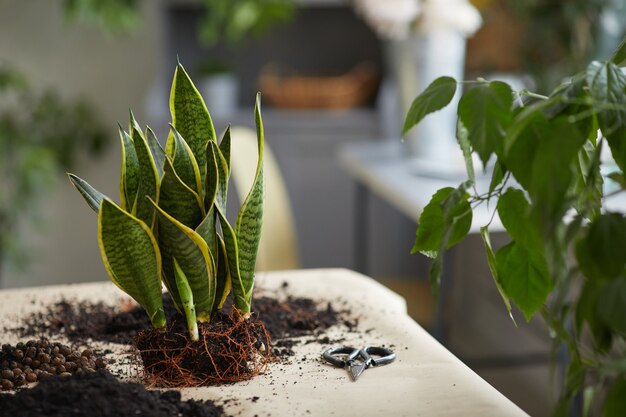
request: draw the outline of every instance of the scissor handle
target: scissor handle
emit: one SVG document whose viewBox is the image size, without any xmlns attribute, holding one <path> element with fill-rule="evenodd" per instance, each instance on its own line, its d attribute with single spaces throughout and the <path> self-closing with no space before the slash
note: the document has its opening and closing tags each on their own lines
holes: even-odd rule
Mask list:
<svg viewBox="0 0 626 417">
<path fill-rule="evenodd" d="M 394 361 L 397 355 L 391 350 L 383 347 L 375 346 L 369 346 L 364 348 L 359 352 L 360 355 L 364 360 L 368 367 L 370 364 L 375 366 L 388 364 Z M 373 357 L 369 355 L 377 355 L 377 357 Z"/>
<path fill-rule="evenodd" d="M 342 346 L 338 347 L 333 347 L 326 350 L 322 355 L 325 360 L 330 363 L 337 367 L 344 368 L 357 357 L 360 353 L 359 349 L 347 346 Z M 348 356 L 344 359 L 337 357 L 338 354 L 347 354 Z"/>
</svg>

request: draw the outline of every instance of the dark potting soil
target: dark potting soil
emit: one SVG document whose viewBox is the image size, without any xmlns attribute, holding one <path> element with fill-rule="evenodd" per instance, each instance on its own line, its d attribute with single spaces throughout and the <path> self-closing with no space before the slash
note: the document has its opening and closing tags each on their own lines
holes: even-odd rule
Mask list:
<svg viewBox="0 0 626 417">
<path fill-rule="evenodd" d="M 177 391 L 147 391 L 142 384 L 120 382 L 106 371 L 100 371 L 67 377 L 52 377 L 42 380 L 35 388 L 22 390 L 14 394 L 0 394 L 0 411 L 3 416 L 41 417 L 39 416 L 61 417 L 83 416 L 96 417 L 140 416 L 161 417 L 179 416 L 192 417 L 211 417 L 226 416 L 222 407 L 210 401 L 181 401 L 181 394 Z"/>
</svg>

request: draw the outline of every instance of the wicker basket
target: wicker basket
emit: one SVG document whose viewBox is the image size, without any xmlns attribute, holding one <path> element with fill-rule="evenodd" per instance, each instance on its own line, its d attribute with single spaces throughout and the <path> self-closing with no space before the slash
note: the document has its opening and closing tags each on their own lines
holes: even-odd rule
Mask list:
<svg viewBox="0 0 626 417">
<path fill-rule="evenodd" d="M 276 66 L 266 66 L 259 77 L 259 86 L 265 100 L 276 107 L 296 109 L 310 108 L 325 109 L 342 109 L 356 107 L 366 104 L 375 92 L 379 81 L 379 76 L 372 64 L 361 64 L 343 75 L 333 76 L 282 75 Z"/>
</svg>

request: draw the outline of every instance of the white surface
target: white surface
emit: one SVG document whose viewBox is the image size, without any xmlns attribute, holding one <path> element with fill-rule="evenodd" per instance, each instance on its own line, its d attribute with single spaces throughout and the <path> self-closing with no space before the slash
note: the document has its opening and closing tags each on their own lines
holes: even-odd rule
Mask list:
<svg viewBox="0 0 626 417">
<path fill-rule="evenodd" d="M 289 294 L 310 297 L 322 303 L 330 302 L 337 310 L 350 309 L 350 316 L 359 318 L 358 328 L 354 331 L 346 333 L 337 328 L 330 329 L 327 335 L 331 338 L 342 336 L 346 338 L 345 344 L 362 347 L 367 344 L 384 344 L 393 348 L 397 353 L 397 360 L 389 365 L 367 370 L 356 383 L 350 380 L 347 371 L 330 366 L 320 361 L 320 353 L 328 346 L 306 338 L 307 342 L 293 347 L 296 353 L 289 363 L 272 364 L 267 372 L 250 381 L 227 386 L 183 389 L 183 398 L 205 398 L 224 403 L 226 411 L 231 415 L 286 416 L 302 415 L 323 416 L 522 416 L 527 415 L 463 364 L 406 315 L 406 307 L 404 299 L 367 277 L 344 269 L 307 270 L 261 273 L 257 276 L 259 290 L 268 295 L 277 292 L 286 281 Z M 103 301 L 110 304 L 118 304 L 123 295 L 109 282 L 105 283 L 47 287 L 0 291 L 0 328 L 16 326 L 25 314 L 42 308 L 39 301 L 54 302 L 62 297 Z M 0 343 L 16 343 L 17 337 L 9 332 L 2 332 Z M 120 356 L 125 348 L 118 346 L 116 350 Z"/>
<path fill-rule="evenodd" d="M 467 178 L 464 174 L 455 179 L 446 179 L 427 176 L 414 165 L 415 161 L 409 157 L 405 146 L 398 140 L 350 144 L 340 149 L 339 158 L 342 166 L 361 184 L 399 210 L 411 219 L 417 222 L 422 211 L 437 190 L 446 187 L 456 187 Z M 470 233 L 479 233 L 482 226 L 487 225 L 491 220 L 490 231 L 494 232 L 504 230 L 497 215 L 492 217 L 495 206 L 495 202 L 488 208 L 484 203 L 474 211 Z M 479 190 L 488 187 L 490 177 L 480 177 L 477 170 L 477 186 Z"/>
</svg>

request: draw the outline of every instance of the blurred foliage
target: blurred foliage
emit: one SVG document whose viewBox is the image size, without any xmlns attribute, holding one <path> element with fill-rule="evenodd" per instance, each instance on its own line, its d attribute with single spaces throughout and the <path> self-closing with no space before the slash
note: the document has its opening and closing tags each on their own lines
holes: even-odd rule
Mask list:
<svg viewBox="0 0 626 417">
<path fill-rule="evenodd" d="M 249 36 L 259 36 L 265 33 L 269 28 L 278 23 L 288 21 L 293 15 L 295 7 L 293 0 L 202 0 L 205 10 L 205 14 L 200 24 L 199 33 L 200 39 L 208 45 L 213 45 L 220 41 L 234 44 Z"/>
<path fill-rule="evenodd" d="M 506 0 L 515 15 L 523 21 L 525 27 L 522 52 L 525 68 L 535 76 L 537 83 L 537 90 L 543 93 L 549 92 L 549 87 L 561 81 L 563 76 L 571 73 L 584 66 L 588 61 L 597 56 L 603 40 L 603 13 L 611 13 L 620 8 L 624 8 L 624 0 Z M 618 40 L 623 36 L 626 25 L 621 21 L 621 32 L 613 36 Z M 609 50 L 616 46 L 611 44 Z"/>
<path fill-rule="evenodd" d="M 200 40 L 208 45 L 213 45 L 219 42 L 234 44 L 250 36 L 259 36 L 265 33 L 269 28 L 278 23 L 290 20 L 293 15 L 295 8 L 294 0 L 199 0 L 204 10 L 198 30 L 198 36 Z M 64 0 L 64 10 L 66 18 L 69 22 L 83 21 L 96 24 L 105 29 L 115 32 L 128 32 L 135 28 L 140 21 L 139 10 L 139 2 L 135 0 Z"/>
<path fill-rule="evenodd" d="M 27 260 L 27 255 L 17 239 L 17 228 L 22 220 L 38 221 L 39 207 L 37 203 L 42 200 L 63 172 L 70 168 L 76 161 L 79 151 L 86 150 L 93 154 L 99 153 L 103 148 L 106 138 L 105 132 L 97 121 L 94 110 L 84 101 L 62 99 L 59 95 L 52 91 L 36 94 L 30 88 L 24 76 L 17 70 L 4 65 L 0 67 L 0 175 L 2 179 L 0 183 L 0 266 L 6 263 L 22 268 Z"/>
<path fill-rule="evenodd" d="M 140 20 L 138 10 L 139 6 L 137 0 L 64 0 L 64 11 L 66 20 L 73 23 L 79 21 L 96 24 L 102 28 L 116 32 L 126 32 L 135 28 Z"/>
</svg>

